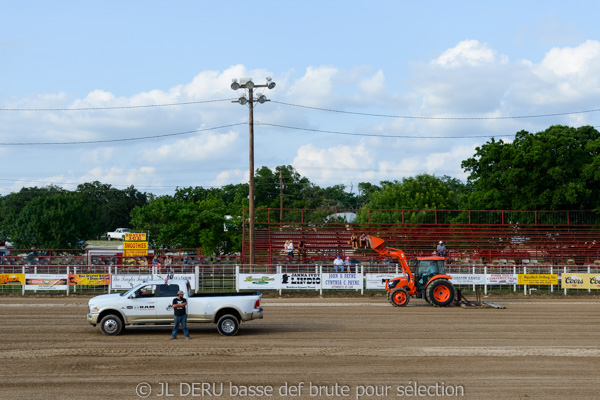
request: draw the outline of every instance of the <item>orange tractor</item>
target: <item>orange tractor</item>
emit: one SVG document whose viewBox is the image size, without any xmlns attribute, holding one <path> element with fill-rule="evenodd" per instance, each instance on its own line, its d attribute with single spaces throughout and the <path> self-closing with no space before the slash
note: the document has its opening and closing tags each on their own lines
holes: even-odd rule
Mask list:
<svg viewBox="0 0 600 400">
<path fill-rule="evenodd" d="M 388 293 L 388 299 L 392 305 L 399 307 L 406 306 L 409 302 L 410 297 L 423 298 L 430 304 L 441 307 L 450 305 L 454 302 L 457 294 L 454 285 L 450 282 L 451 277 L 445 273 L 444 257 L 433 256 L 427 257 L 418 257 L 407 262 L 406 256 L 402 250 L 384 246 L 384 240 L 370 235 L 370 242 L 372 249 L 383 256 L 398 258 L 404 276 L 402 276 L 386 281 L 386 289 Z"/>
</svg>

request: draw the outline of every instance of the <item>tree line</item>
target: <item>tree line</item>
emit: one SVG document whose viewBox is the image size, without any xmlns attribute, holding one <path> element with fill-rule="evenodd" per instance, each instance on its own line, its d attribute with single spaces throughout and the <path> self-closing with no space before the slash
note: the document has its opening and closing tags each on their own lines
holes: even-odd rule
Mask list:
<svg viewBox="0 0 600 400">
<path fill-rule="evenodd" d="M 283 208 L 308 209 L 430 209 L 479 210 L 600 210 L 600 133 L 593 127 L 553 126 L 539 133 L 518 132 L 512 142 L 492 139 L 475 149 L 475 154 L 460 164 L 469 175 L 466 182 L 447 176 L 423 174 L 398 180 L 382 181 L 377 184 L 362 182 L 350 190 L 344 184 L 321 188 L 300 175 L 292 166 L 281 166 L 273 170 L 263 166 L 255 172 L 255 208 L 279 208 L 283 192 Z M 189 187 L 176 189 L 174 194 L 157 196 L 139 191 L 132 186 L 125 189 L 117 189 L 108 184 L 96 181 L 79 185 L 73 192 L 55 186 L 23 188 L 19 191 L 0 197 L 0 235 L 11 240 L 16 248 L 82 248 L 85 240 L 98 239 L 118 227 L 128 227 L 136 231 L 148 232 L 154 248 L 202 248 L 208 254 L 221 254 L 237 252 L 241 249 L 242 210 L 248 203 L 248 184 L 232 184 L 217 188 Z"/>
</svg>

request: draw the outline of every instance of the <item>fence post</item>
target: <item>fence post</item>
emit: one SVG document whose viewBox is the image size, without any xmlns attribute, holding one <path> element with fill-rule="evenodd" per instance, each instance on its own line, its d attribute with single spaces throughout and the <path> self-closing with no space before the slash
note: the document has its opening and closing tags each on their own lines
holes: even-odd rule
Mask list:
<svg viewBox="0 0 600 400">
<path fill-rule="evenodd" d="M 67 281 L 67 285 L 66 296 L 69 296 L 70 291 L 70 287 L 69 283 L 70 279 L 69 280 L 70 271 L 70 267 L 68 266 L 66 267 Z"/>
<path fill-rule="evenodd" d="M 315 274 L 319 274 L 319 269 L 318 265 L 315 264 Z M 319 291 L 319 288 L 316 288 L 316 291 Z M 319 278 L 321 278 L 320 280 L 321 282 L 322 277 Z"/>
<path fill-rule="evenodd" d="M 22 272 L 24 281 L 22 287 L 22 295 L 25 295 L 25 285 L 26 281 L 25 272 L 25 266 L 22 266 Z"/>
<path fill-rule="evenodd" d="M 550 266 L 550 273 L 552 276 L 553 272 L 553 266 Z M 551 293 L 555 292 L 554 291 L 554 285 L 551 285 Z"/>
<path fill-rule="evenodd" d="M 515 285 L 517 284 L 513 285 L 513 292 L 515 292 L 516 294 L 517 289 L 517 285 Z M 516 266 L 513 266 L 513 275 L 516 275 Z"/>
<path fill-rule="evenodd" d="M 195 289 L 195 293 L 198 293 L 200 283 L 199 274 L 199 267 L 197 264 L 195 267 L 195 282 L 196 284 Z"/>
<path fill-rule="evenodd" d="M 524 295 L 527 295 L 527 286 L 525 283 L 524 288 Z M 527 272 L 527 267 L 523 267 L 523 274 L 525 275 Z"/>
<path fill-rule="evenodd" d="M 487 296 L 488 292 L 487 293 L 488 288 L 487 281 L 487 266 L 484 266 L 484 274 L 485 278 L 484 289 L 484 295 Z"/>
<path fill-rule="evenodd" d="M 362 264 L 361 266 L 361 270 L 360 274 L 362 283 L 361 288 L 361 295 L 364 295 L 364 288 L 365 284 L 364 275 L 363 271 L 364 271 Z"/>
<path fill-rule="evenodd" d="M 475 274 L 475 266 L 472 266 L 472 274 Z M 473 284 L 473 292 L 477 291 L 476 290 L 476 286 L 477 285 Z"/>
<path fill-rule="evenodd" d="M 566 274 L 567 270 L 567 269 L 566 265 L 564 268 L 563 266 L 563 273 Z M 565 285 L 564 290 L 564 294 L 566 297 L 567 293 L 567 289 Z"/>
<path fill-rule="evenodd" d="M 75 284 L 73 288 L 73 292 L 76 293 L 77 285 Z M 77 267 L 75 266 L 73 270 L 74 270 L 73 273 L 76 274 L 77 274 Z"/>
<path fill-rule="evenodd" d="M 239 283 L 239 265 L 236 265 L 235 268 L 235 282 L 236 292 L 238 292 L 240 291 L 238 281 Z"/>
<path fill-rule="evenodd" d="M 321 278 L 321 284 L 319 292 L 320 297 L 322 298 L 322 294 L 323 290 L 322 291 L 323 279 L 323 269 L 321 264 L 319 267 Z"/>
<path fill-rule="evenodd" d="M 108 290 L 108 294 L 112 293 L 111 292 L 112 278 L 111 271 L 112 273 L 112 267 L 110 264 L 108 268 L 109 277 L 110 281 L 109 280 Z"/>
<path fill-rule="evenodd" d="M 591 272 L 590 266 L 588 263 L 587 272 L 589 275 Z M 588 293 L 591 293 L 591 288 L 588 288 Z"/>
<path fill-rule="evenodd" d="M 282 272 L 282 267 L 281 265 L 277 265 L 276 268 L 276 273 L 280 279 Z M 282 290 L 281 285 L 278 291 L 279 293 L 279 297 L 283 296 L 282 295 Z"/>
</svg>

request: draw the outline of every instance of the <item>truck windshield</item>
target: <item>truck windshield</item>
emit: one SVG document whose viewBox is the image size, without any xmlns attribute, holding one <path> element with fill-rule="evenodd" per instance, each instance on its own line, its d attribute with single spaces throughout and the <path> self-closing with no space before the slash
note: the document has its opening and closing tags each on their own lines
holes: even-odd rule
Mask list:
<svg viewBox="0 0 600 400">
<path fill-rule="evenodd" d="M 133 287 L 127 291 L 123 293 L 120 294 L 120 296 L 127 296 L 131 293 L 138 289 L 138 288 L 144 284 L 145 283 L 141 283 Z"/>
</svg>

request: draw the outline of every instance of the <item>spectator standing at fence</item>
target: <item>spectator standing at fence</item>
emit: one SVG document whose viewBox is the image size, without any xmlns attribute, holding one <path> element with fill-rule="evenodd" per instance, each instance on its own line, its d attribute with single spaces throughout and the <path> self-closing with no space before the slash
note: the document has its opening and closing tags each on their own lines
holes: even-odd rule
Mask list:
<svg viewBox="0 0 600 400">
<path fill-rule="evenodd" d="M 176 298 L 174 298 L 172 303 L 174 312 L 174 327 L 171 339 L 177 339 L 177 335 L 180 323 L 181 324 L 184 334 L 185 339 L 189 339 L 189 332 L 187 328 L 187 311 L 186 313 L 187 300 L 182 296 L 184 295 L 183 291 L 179 291 Z"/>
<path fill-rule="evenodd" d="M 334 265 L 334 271 L 343 273 L 345 265 L 344 266 L 344 261 L 339 254 L 338 254 L 336 258 L 333 263 Z"/>
<path fill-rule="evenodd" d="M 437 256 L 444 257 L 446 257 L 447 251 L 446 252 L 446 247 L 443 241 L 439 241 L 439 243 L 437 247 Z"/>
</svg>

